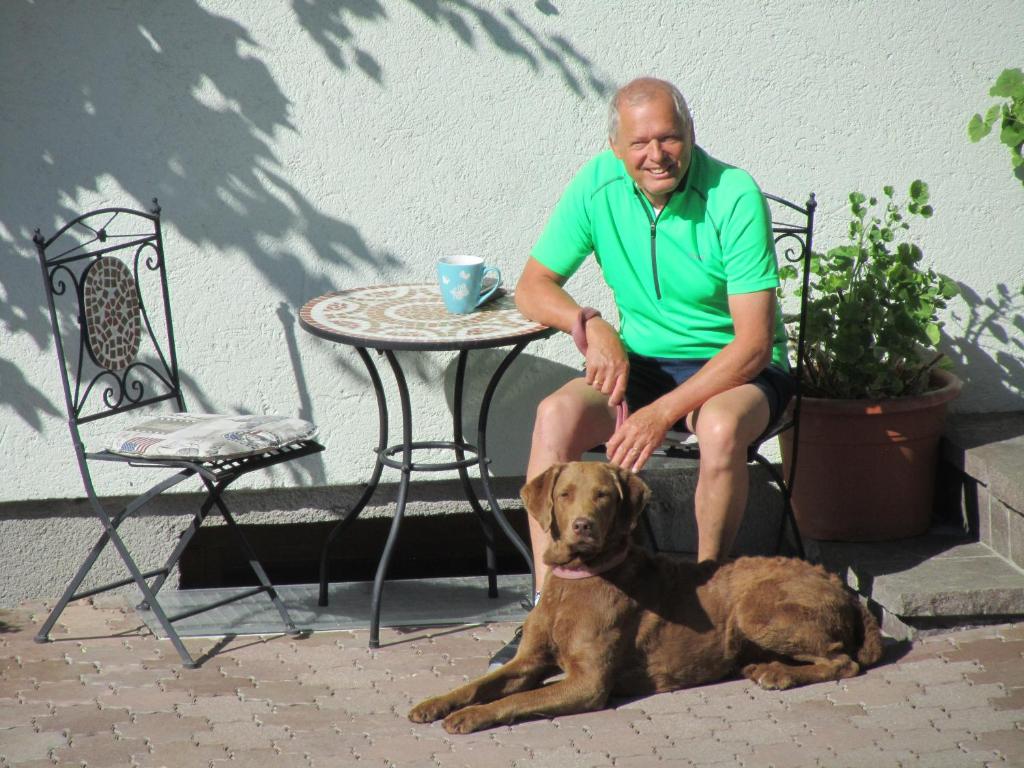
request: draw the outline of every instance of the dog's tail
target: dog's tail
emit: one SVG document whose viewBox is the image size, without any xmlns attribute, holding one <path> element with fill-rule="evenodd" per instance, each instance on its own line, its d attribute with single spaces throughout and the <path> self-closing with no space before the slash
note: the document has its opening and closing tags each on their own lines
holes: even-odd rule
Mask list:
<svg viewBox="0 0 1024 768">
<path fill-rule="evenodd" d="M 877 621 L 862 600 L 855 596 L 854 599 L 859 610 L 861 619 L 861 633 L 859 648 L 855 658 L 862 668 L 876 663 L 883 655 L 883 645 L 881 632 Z"/>
</svg>

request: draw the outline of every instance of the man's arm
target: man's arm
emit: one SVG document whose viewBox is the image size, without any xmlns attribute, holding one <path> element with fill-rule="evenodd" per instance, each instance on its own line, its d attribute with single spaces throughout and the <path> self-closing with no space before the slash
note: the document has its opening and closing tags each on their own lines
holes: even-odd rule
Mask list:
<svg viewBox="0 0 1024 768">
<path fill-rule="evenodd" d="M 776 301 L 775 290 L 764 290 L 750 293 L 730 295 L 729 305 L 735 331 L 735 338 L 688 380 L 646 407 L 637 411 L 621 426 L 607 443 L 608 458 L 614 463 L 638 471 L 663 441 L 666 433 L 678 420 L 690 414 L 713 396 L 748 382 L 755 377 L 771 360 Z"/>
<path fill-rule="evenodd" d="M 581 309 L 576 302 L 563 288 L 566 279 L 530 256 L 515 289 L 515 302 L 521 313 L 530 319 L 570 334 Z M 609 404 L 615 406 L 624 398 L 628 373 L 628 359 L 616 329 L 600 317 L 596 317 L 585 323 L 588 346 L 586 357 L 586 381 L 609 397 Z"/>
<path fill-rule="evenodd" d="M 534 321 L 570 333 L 580 307 L 563 288 L 566 278 L 546 267 L 531 256 L 527 261 L 516 287 L 514 296 L 517 307 L 523 315 Z"/>
</svg>

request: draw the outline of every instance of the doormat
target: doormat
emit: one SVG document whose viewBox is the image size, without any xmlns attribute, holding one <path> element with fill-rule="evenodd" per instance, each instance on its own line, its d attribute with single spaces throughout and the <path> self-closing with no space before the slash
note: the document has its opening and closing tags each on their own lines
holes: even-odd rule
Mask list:
<svg viewBox="0 0 1024 768">
<path fill-rule="evenodd" d="M 531 578 L 529 574 L 498 576 L 498 597 L 487 597 L 487 576 L 395 580 L 386 582 L 382 593 L 380 619 L 381 627 L 437 626 L 499 622 L 522 621 L 527 611 L 521 604 L 530 594 Z M 311 631 L 369 629 L 373 582 L 330 583 L 328 591 L 328 606 L 317 605 L 319 587 L 315 584 L 279 585 L 277 591 L 297 628 Z M 284 630 L 281 620 L 268 595 L 261 593 L 174 622 L 175 630 L 183 637 L 278 634 Z M 166 615 L 172 617 L 246 591 L 248 587 L 181 590 L 164 589 L 158 594 Z M 138 615 L 157 637 L 165 638 L 166 634 L 150 610 L 139 610 Z"/>
</svg>

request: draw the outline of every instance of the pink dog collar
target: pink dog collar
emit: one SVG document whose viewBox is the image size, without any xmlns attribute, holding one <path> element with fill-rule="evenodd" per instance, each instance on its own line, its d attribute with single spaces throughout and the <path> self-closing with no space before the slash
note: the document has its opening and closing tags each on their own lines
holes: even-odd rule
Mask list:
<svg viewBox="0 0 1024 768">
<path fill-rule="evenodd" d="M 628 546 L 617 555 L 597 568 L 581 567 L 575 568 L 571 568 L 563 566 L 555 566 L 551 569 L 551 573 L 555 576 L 566 579 L 581 579 L 596 576 L 611 569 L 620 564 L 625 560 L 628 554 Z"/>
</svg>

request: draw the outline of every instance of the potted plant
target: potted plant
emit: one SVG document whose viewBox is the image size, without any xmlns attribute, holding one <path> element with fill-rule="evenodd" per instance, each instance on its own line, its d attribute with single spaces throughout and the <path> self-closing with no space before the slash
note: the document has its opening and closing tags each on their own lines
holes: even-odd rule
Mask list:
<svg viewBox="0 0 1024 768">
<path fill-rule="evenodd" d="M 935 350 L 942 324 L 938 314 L 959 291 L 952 279 L 922 265 L 923 252 L 908 236 L 911 219 L 929 219 L 933 212 L 926 183 L 913 181 L 905 206 L 896 200 L 892 186 L 884 186 L 882 198 L 850 193 L 849 242 L 812 256 L 801 380 L 802 399 L 796 450 L 797 469 L 793 486 L 793 508 L 801 531 L 812 538 L 832 540 L 875 540 L 916 535 L 927 529 L 931 518 L 938 451 L 947 403 L 959 394 L 960 380 L 938 365 L 944 356 Z M 787 474 L 794 451 L 792 430 L 782 436 L 783 460 Z M 783 280 L 796 276 L 793 266 L 781 269 Z"/>
</svg>

